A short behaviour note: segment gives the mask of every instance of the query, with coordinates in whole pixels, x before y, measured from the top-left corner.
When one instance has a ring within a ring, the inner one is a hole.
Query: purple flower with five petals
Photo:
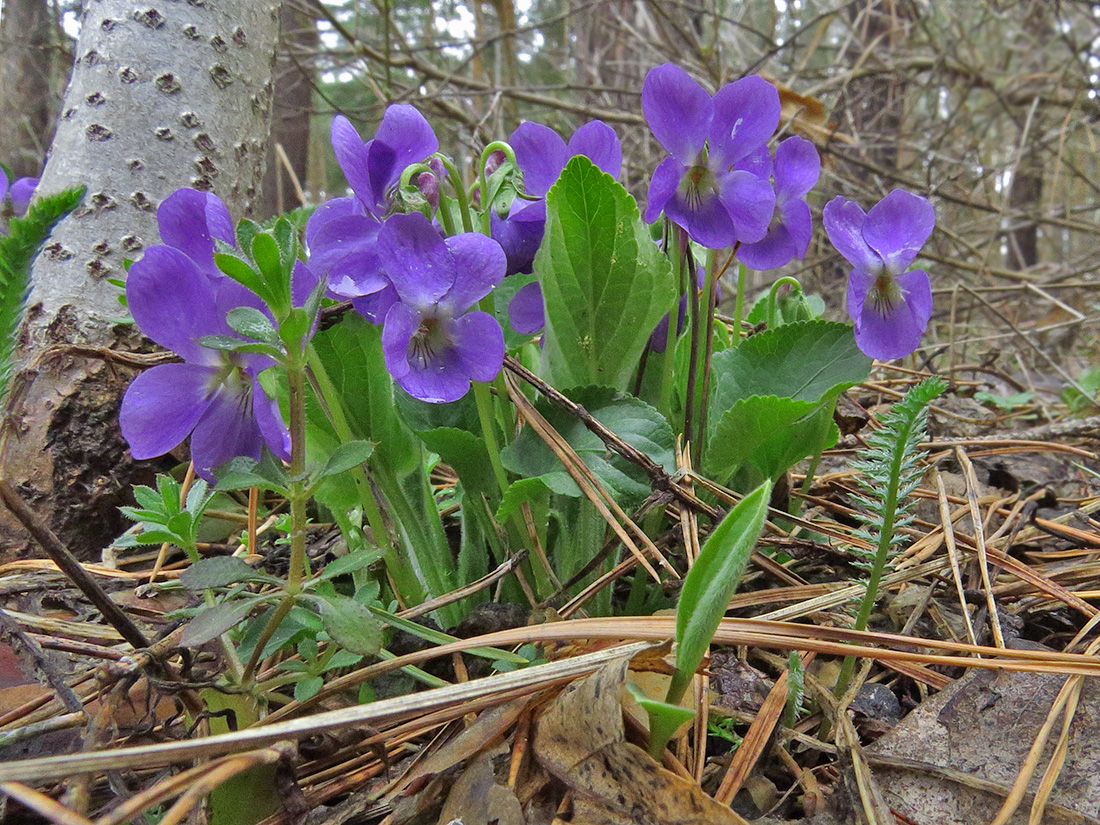
[[[375,137],[365,143],[352,124],[342,115],[335,116],[331,129],[332,144],[339,164],[355,196],[331,199],[321,205],[308,220],[306,231],[306,243],[310,250],[310,266],[319,276],[328,278],[330,294],[339,298],[363,299],[376,296],[364,303],[370,319],[378,323],[395,298],[391,289],[386,297],[380,296],[390,284],[381,270],[375,248],[381,223],[389,210],[391,193],[406,167],[426,160],[438,150],[438,142],[430,125],[412,105],[396,104],[387,108]]]
[[[865,355],[882,360],[902,358],[916,349],[931,317],[932,296],[928,274],[920,269],[907,271],[935,226],[935,214],[931,203],[924,198],[901,189],[894,189],[865,214],[859,205],[838,195],[824,207],[824,224],[832,245],[854,266],[848,280],[847,309],[853,321],[856,342]]]
[[[381,340],[387,369],[402,388],[418,399],[433,403],[453,402],[466,394],[472,381],[492,381],[501,369],[505,350],[502,330],[493,315],[470,308],[499,284],[505,275],[506,258],[499,244],[482,234],[466,233],[444,239],[421,213],[390,216],[378,234],[377,253],[398,298],[386,313]]]
[[[541,243],[545,224],[545,196],[571,158],[578,155],[586,156],[601,170],[617,178],[621,170],[622,158],[621,144],[614,130],[596,119],[578,128],[567,143],[552,129],[534,121],[525,122],[515,129],[509,140],[522,173],[525,193],[535,199],[514,199],[507,217],[491,214],[491,236],[501,244],[508,258],[508,274],[531,273],[535,255]]]
[[[140,374],[127,389],[120,412],[120,426],[135,459],[153,458],[170,451],[190,435],[192,460],[199,476],[212,482],[214,470],[233,458],[244,455],[259,460],[264,443],[280,458],[289,460],[289,435],[275,402],[266,395],[257,380],[260,373],[275,363],[265,355],[213,350],[198,342],[207,335],[237,336],[225,320],[228,312],[243,305],[267,311],[258,297],[229,277],[212,277],[182,250],[165,244],[151,247],[131,268],[127,280],[127,300],[130,311],[144,335],[181,356],[184,363],[162,364]],[[302,266],[295,279],[308,282],[302,275]]]
[[[663,212],[697,242],[709,248],[725,248],[737,242],[750,243],[764,239],[774,211],[776,196],[770,184],[748,168],[735,168],[759,150],[777,128],[781,105],[776,88],[758,76],[749,76],[721,88],[713,97],[681,68],[669,63],[650,70],[644,82],[642,95],[643,111],[652,133],[671,155],[656,167],[649,189],[645,220],[651,223]]]
[[[813,144],[804,138],[794,136],[780,143],[776,150],[774,167],[771,172],[775,182],[776,206],[767,234],[762,240],[752,243],[744,243],[739,249],[737,258],[747,266],[757,270],[779,268],[794,258],[804,258],[812,235],[811,211],[804,197],[817,182],[820,172],[820,158]]]

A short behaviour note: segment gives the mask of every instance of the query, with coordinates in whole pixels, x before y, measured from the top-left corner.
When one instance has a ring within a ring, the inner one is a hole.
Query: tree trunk
[[[42,161],[50,141],[56,103],[52,88],[56,45],[53,41],[54,24],[48,0],[4,0],[0,21],[0,98],[4,103],[4,116],[0,118],[0,160],[7,164],[17,177],[38,175],[42,167]]]
[[[315,16],[307,11],[305,6],[293,0],[283,0],[280,10],[281,33],[275,67],[275,91],[271,133],[268,149],[267,167],[263,182],[264,204],[263,211],[265,218],[303,205],[284,162],[279,156],[276,146],[280,146],[294,177],[304,191],[307,187],[307,175],[310,141],[310,127],[314,81],[314,64],[320,45]]]
[[[110,362],[72,351],[71,345],[132,349],[140,339],[134,328],[110,321],[123,313],[109,278],[125,278],[124,260],[139,258],[144,248],[159,241],[155,210],[162,199],[181,186],[217,192],[236,218],[250,213],[259,200],[272,97],[272,67],[278,28],[277,0],[168,1],[86,0],[72,76],[39,191],[44,194],[83,184],[88,188],[82,206],[59,224],[34,264],[0,470],[75,552],[87,556],[98,551],[126,526],[116,510],[136,473],[151,466],[134,464],[118,431],[117,406],[127,381]],[[22,543],[22,534],[5,531],[7,549]]]

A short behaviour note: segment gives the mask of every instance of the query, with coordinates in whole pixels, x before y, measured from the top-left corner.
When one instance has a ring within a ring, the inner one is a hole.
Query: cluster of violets
[[[347,119],[337,115],[331,127],[332,146],[352,194],[325,202],[313,212],[304,233],[309,260],[295,268],[293,290],[296,306],[323,280],[330,298],[348,301],[366,319],[381,326],[385,363],[395,382],[417,399],[443,404],[463,397],[473,381],[491,381],[501,368],[506,347],[501,326],[478,306],[507,275],[531,272],[547,219],[545,197],[572,156],[583,155],[612,177],[619,175],[623,152],[614,129],[597,120],[580,127],[567,142],[545,125],[526,121],[509,139],[522,179],[522,190],[503,210],[491,209],[489,235],[467,232],[447,236],[435,215],[447,171],[433,129],[412,105],[389,105],[374,138],[365,142]],[[163,244],[152,248],[131,269],[126,290],[133,318],[148,336],[183,357],[183,363],[158,366],[136,378],[124,398],[120,422],[136,459],[162,455],[189,436],[197,473],[210,479],[216,467],[238,455],[258,458],[263,444],[285,459],[289,438],[275,402],[261,388],[258,375],[275,363],[265,355],[209,349],[198,342],[205,336],[237,336],[225,318],[233,307],[252,307],[272,315],[259,298],[221,272],[214,263],[216,241],[235,244],[233,225],[225,204],[210,194],[181,189],[163,202],[157,213]],[[739,261],[752,269],[773,269],[805,255],[812,235],[811,211],[804,198],[819,178],[821,163],[813,144],[797,135],[782,140],[772,153],[766,144],[780,125],[780,100],[775,86],[754,75],[724,86],[713,96],[679,67],[667,63],[648,72],[642,92],[643,111],[654,136],[669,153],[652,175],[644,217],[651,224],[663,214],[699,246],[715,249],[733,248]],[[915,350],[931,316],[932,299],[927,273],[908,269],[934,227],[933,206],[917,195],[896,189],[865,213],[858,204],[838,197],[824,207],[824,226],[833,245],[852,265],[846,300],[859,347],[871,357],[894,360]],[[518,291],[509,308],[511,325],[521,334],[536,334],[545,325],[541,292],[534,282]],[[398,186],[412,165],[414,182],[430,209],[401,213]]]

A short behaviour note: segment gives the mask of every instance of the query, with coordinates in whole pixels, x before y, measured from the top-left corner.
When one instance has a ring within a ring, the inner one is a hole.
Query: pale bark
[[[124,525],[115,511],[136,471],[117,429],[117,402],[128,378],[103,362],[65,351],[72,344],[128,348],[137,338],[132,328],[118,328],[109,319],[122,315],[117,288],[106,279],[125,277],[124,259],[139,259],[144,249],[159,241],[155,208],[169,193],[185,185],[219,194],[237,218],[247,215],[259,199],[272,97],[272,66],[278,27],[277,0],[87,0],[73,72],[39,191],[47,193],[82,184],[88,188],[83,205],[58,225],[34,266],[27,315],[21,337],[21,367],[13,386],[10,425],[0,468],[76,552],[93,553]]]

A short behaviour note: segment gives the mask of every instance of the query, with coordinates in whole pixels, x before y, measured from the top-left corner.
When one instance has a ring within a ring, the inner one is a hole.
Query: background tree
[[[314,67],[320,43],[316,25],[316,14],[310,5],[299,0],[283,0],[279,8],[280,38],[276,56],[271,134],[268,146],[268,156],[263,183],[263,213],[265,217],[304,205],[295,186],[306,186],[310,146],[310,124],[312,117],[312,98],[316,80]]]
[[[5,114],[0,120],[0,159],[9,166],[17,177],[38,175],[56,122],[59,99],[56,90],[64,80],[58,77],[67,67],[58,24],[49,0],[4,0],[0,15],[0,100],[4,100]]]

